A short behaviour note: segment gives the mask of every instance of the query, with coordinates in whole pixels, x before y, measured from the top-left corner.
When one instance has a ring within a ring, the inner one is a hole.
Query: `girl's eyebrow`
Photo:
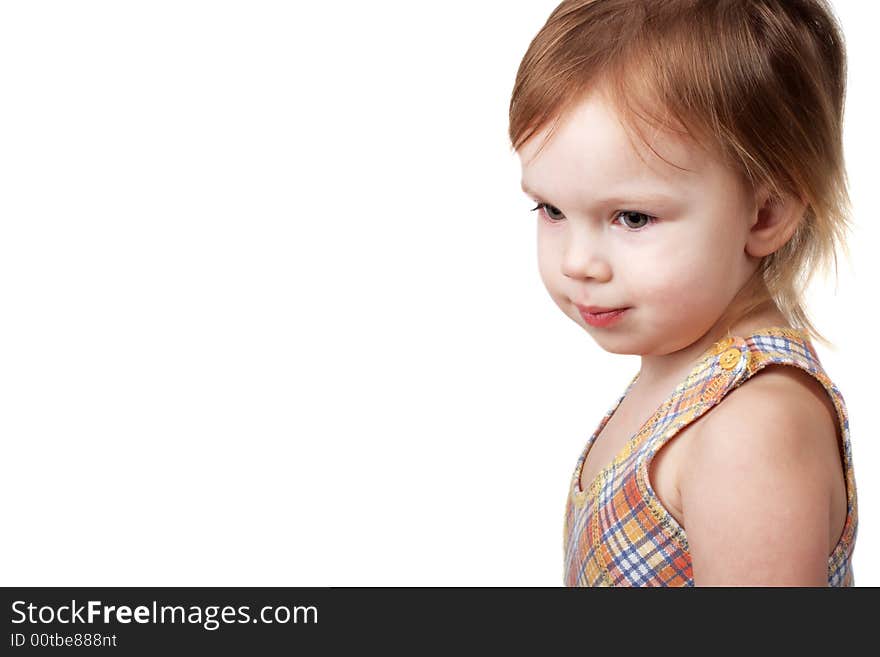
[[[593,200],[596,206],[602,205],[617,204],[632,202],[648,203],[653,202],[661,203],[668,202],[676,202],[681,200],[680,196],[675,196],[652,190],[643,190],[630,193],[621,194]],[[533,197],[544,197],[529,188],[525,181],[521,181],[521,187],[523,192]]]

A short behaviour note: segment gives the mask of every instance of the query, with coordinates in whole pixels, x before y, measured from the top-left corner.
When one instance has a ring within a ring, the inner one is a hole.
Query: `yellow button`
[[[721,367],[727,370],[733,369],[739,362],[742,355],[740,349],[735,347],[726,350],[720,357],[719,362]]]
[[[721,353],[727,349],[733,344],[734,340],[733,336],[728,336],[715,343],[715,344],[712,348],[712,354],[717,355]]]

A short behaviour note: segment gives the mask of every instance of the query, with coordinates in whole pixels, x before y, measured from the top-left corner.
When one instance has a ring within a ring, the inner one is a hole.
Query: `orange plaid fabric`
[[[832,399],[841,427],[847,497],[847,515],[842,535],[828,559],[828,584],[833,587],[854,585],[851,559],[857,534],[857,499],[847,413],[843,397],[835,384],[828,378],[808,337],[800,331],[783,327],[768,327],[746,337],[728,336],[718,341],[701,356],[689,374],[617,456],[596,477],[584,491],[580,490],[580,476],[584,461],[593,442],[638,378],[638,373],[607,412],[590,438],[576,465],[565,508],[563,581],[566,586],[694,586],[687,534],[657,497],[648,480],[648,467],[656,452],[683,427],[709,410],[727,394],[764,367],[780,363],[803,368],[821,383]]]

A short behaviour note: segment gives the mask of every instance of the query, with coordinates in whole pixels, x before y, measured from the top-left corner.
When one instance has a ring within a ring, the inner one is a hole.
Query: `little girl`
[[[543,283],[557,306],[608,352],[641,355],[641,368],[599,423],[576,464],[567,499],[564,526],[564,583],[568,586],[853,586],[852,556],[857,532],[857,500],[845,399],[820,364],[813,339],[829,344],[807,318],[802,296],[812,273],[834,261],[850,224],[842,141],[846,62],[841,30],[824,0],[566,0],[557,7],[529,46],[518,71],[510,105],[510,139],[523,164],[523,188],[537,204],[539,269]]]

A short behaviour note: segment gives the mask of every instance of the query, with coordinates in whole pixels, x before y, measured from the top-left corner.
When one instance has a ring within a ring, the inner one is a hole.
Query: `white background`
[[[6,2],[0,5],[0,366],[0,583],[7,585],[562,585],[563,508],[575,462],[597,422],[639,367],[639,357],[608,354],[554,306],[537,276],[534,206],[519,189],[520,165],[507,140],[508,105],[517,68],[530,41],[557,1],[344,2],[151,2]],[[880,585],[877,478],[875,302],[878,277],[876,205],[876,26],[880,13],[875,3],[837,0],[850,58],[845,145],[856,217],[851,263],[842,259],[839,284],[816,284],[809,298],[814,317],[839,350],[816,345],[826,370],[843,392],[848,406],[860,505],[860,524],[854,564],[857,585]]]

